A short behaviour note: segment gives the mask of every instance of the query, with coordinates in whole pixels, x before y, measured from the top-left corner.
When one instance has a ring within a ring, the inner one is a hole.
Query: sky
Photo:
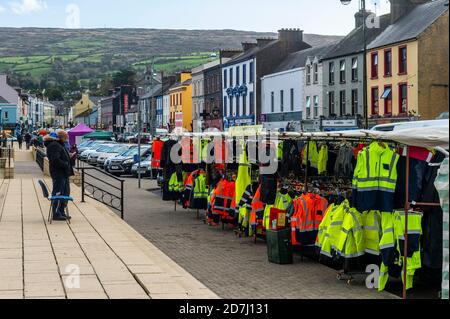
[[[359,8],[359,0],[353,0],[347,5],[342,5],[340,0],[128,0],[124,1],[106,0],[0,0],[0,27],[41,27],[64,28],[130,28],[185,29],[229,29],[268,32],[275,32],[281,28],[299,28],[308,33],[335,35],[345,35],[354,28],[354,14]],[[378,14],[383,14],[389,12],[389,0],[366,0],[367,8]]]

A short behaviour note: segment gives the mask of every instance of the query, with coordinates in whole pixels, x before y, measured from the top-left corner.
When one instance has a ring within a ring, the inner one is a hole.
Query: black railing
[[[77,167],[77,170],[81,172],[82,202],[85,202],[85,197],[88,197],[97,201],[115,210],[120,212],[122,220],[124,217],[124,180],[118,178],[95,167]],[[119,185],[113,185],[115,181]]]
[[[47,157],[45,149],[37,148],[36,151],[36,161],[41,170],[44,171],[44,162],[46,157]]]

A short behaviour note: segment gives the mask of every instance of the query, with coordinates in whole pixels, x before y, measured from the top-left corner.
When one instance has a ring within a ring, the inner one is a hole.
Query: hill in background
[[[0,28],[0,72],[10,73],[13,83],[28,89],[35,88],[45,88],[49,86],[66,85],[75,81],[91,88],[100,86],[101,80],[107,75],[132,66],[138,73],[143,71],[153,60],[156,72],[173,72],[198,66],[213,59],[212,54],[222,48],[241,48],[241,42],[252,41],[260,37],[277,37],[276,33],[262,33],[246,31],[224,30],[168,30],[146,29],[79,29],[11,28]],[[304,34],[304,40],[313,46],[321,45],[337,41],[342,37],[308,34]]]

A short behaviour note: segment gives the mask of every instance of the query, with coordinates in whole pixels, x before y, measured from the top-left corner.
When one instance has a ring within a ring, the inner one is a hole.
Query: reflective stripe
[[[394,232],[394,228],[388,228],[384,230],[383,233],[387,233],[392,232],[393,233]]]
[[[385,187],[376,186],[374,187],[361,187],[357,188],[357,191],[360,192],[377,191],[382,191],[390,193],[395,193],[395,186],[394,189],[387,188]]]
[[[342,227],[341,231],[347,234],[349,233],[349,231],[343,228]]]
[[[339,226],[343,224],[343,221],[335,221],[337,222],[333,222],[329,225],[332,226]]]
[[[363,228],[366,230],[371,230],[378,231],[379,229],[379,227],[377,226],[364,226]]]
[[[325,251],[321,251],[320,254],[326,256],[330,258],[332,258],[332,255],[329,253]]]
[[[366,253],[365,252],[361,252],[354,254],[345,254],[341,252],[340,251],[340,255],[345,258],[354,258],[362,256]]]
[[[397,154],[394,152],[392,156],[391,162],[390,165],[389,175],[389,179],[391,178],[394,167],[395,161],[397,158]]]
[[[395,246],[395,244],[393,243],[388,243],[390,244],[381,245],[379,246],[380,250],[390,248],[394,248]]]
[[[356,216],[353,211],[349,210],[349,212],[353,218],[357,225],[357,227],[353,230],[360,230],[362,229],[361,225],[356,217]]]
[[[318,230],[316,229],[304,229],[300,230],[300,233],[313,232]]]
[[[373,177],[371,178],[354,178],[359,182],[377,182],[379,181],[392,183],[396,183],[398,181],[395,179],[393,179],[385,177]]]
[[[379,252],[366,248],[365,251],[367,253],[378,256],[381,254]]]

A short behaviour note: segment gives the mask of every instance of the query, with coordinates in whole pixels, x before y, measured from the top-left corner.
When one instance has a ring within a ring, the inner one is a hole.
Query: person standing
[[[47,155],[49,162],[49,167],[53,185],[52,196],[70,196],[70,177],[74,175],[74,171],[71,162],[70,155],[64,145],[68,138],[68,134],[62,130],[56,133],[52,133],[44,138],[47,151]],[[53,214],[53,219],[57,221],[63,221],[69,218],[65,213],[68,201],[64,200],[58,200],[53,202],[52,206]]]
[[[20,150],[22,149],[23,139],[23,137],[22,132],[18,131],[17,134],[17,138],[16,136],[18,144]]]
[[[26,145],[26,149],[28,150],[30,149],[30,145],[32,137],[30,133],[28,132],[27,132],[24,137],[24,138]]]

